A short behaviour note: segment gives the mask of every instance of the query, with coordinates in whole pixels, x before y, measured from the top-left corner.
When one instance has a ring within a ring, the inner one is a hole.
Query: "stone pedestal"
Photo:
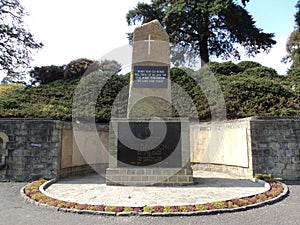
[[[110,155],[109,162],[109,167],[106,172],[106,183],[109,185],[187,185],[193,183],[192,170],[190,166],[189,126],[189,120],[180,118],[182,119],[171,119],[165,120],[166,128],[166,135],[158,145],[153,147],[151,140],[143,142],[135,147],[135,142],[129,143],[121,143],[125,139],[130,141],[130,137],[125,136],[129,133],[123,130],[126,125],[130,124],[132,133],[137,136],[142,135],[144,131],[143,126],[149,127],[151,123],[155,127],[165,123],[160,120],[138,120],[116,119],[112,119],[110,126],[110,146],[109,151]],[[153,148],[152,150],[147,150],[148,147]],[[131,145],[131,147],[126,146]]]
[[[139,186],[181,186],[193,184],[192,168],[148,168],[144,169],[138,168],[108,168],[106,172],[107,174],[106,180],[107,178],[106,184],[110,185]]]

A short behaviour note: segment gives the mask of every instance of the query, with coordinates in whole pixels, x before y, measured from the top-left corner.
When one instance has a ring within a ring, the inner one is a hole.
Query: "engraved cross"
[[[151,42],[155,42],[155,40],[151,40],[151,34],[148,35],[148,40],[143,40],[146,42],[148,42],[148,55],[150,55],[151,51]]]

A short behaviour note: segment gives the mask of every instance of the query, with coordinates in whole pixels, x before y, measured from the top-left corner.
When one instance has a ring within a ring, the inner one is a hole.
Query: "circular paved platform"
[[[220,201],[249,196],[264,192],[269,189],[269,184],[262,182],[257,182],[250,180],[241,179],[224,174],[211,172],[197,171],[193,173],[197,184],[183,187],[142,187],[120,186],[106,186],[104,178],[96,174],[74,177],[58,181],[50,186],[45,190],[45,194],[56,199],[83,204],[92,204],[97,205],[102,204],[107,205],[120,206],[141,207],[146,205],[150,206],[161,205],[165,206],[180,205],[199,204]]]

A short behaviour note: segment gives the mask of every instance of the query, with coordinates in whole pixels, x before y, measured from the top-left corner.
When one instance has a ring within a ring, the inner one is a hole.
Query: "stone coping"
[[[213,123],[220,123],[229,122],[240,121],[259,120],[265,120],[269,121],[284,120],[296,120],[296,121],[300,120],[300,116],[251,116],[253,117],[248,117],[236,119],[232,119],[223,121],[213,121]],[[25,122],[32,121],[38,121],[55,122],[68,123],[72,123],[72,121],[59,120],[48,118],[22,118],[18,117],[14,118],[15,117],[11,117],[3,118],[5,117],[0,117],[0,121],[27,121]],[[200,124],[211,123],[210,121],[199,121],[195,120]],[[178,120],[181,118],[171,117],[167,117],[166,120],[171,119]],[[103,125],[107,125],[110,123],[108,122],[104,123],[97,123],[95,124]],[[189,120],[191,124],[193,124],[195,119],[191,118]],[[84,123],[89,124],[89,122],[86,122],[82,121],[79,123],[86,124]],[[111,119],[116,119],[118,120],[120,118],[113,118]],[[186,118],[182,118],[180,119],[184,119]]]

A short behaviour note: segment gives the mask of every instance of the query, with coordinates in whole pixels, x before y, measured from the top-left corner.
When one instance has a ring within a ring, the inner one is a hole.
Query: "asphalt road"
[[[282,201],[272,205],[246,211],[233,213],[228,213],[217,215],[201,216],[179,217],[143,217],[145,216],[122,217],[85,215],[57,212],[57,211],[36,206],[32,204],[24,202],[19,193],[21,187],[25,185],[25,183],[0,183],[0,225],[15,225],[19,224],[24,225],[36,225],[40,224],[45,225],[59,224],[66,225],[86,224],[87,225],[93,224],[118,225],[149,225],[175,225],[173,224],[184,225],[201,225],[258,225],[262,224],[267,225],[295,225],[300,224],[300,181],[297,182],[287,183],[290,190],[290,195]]]

